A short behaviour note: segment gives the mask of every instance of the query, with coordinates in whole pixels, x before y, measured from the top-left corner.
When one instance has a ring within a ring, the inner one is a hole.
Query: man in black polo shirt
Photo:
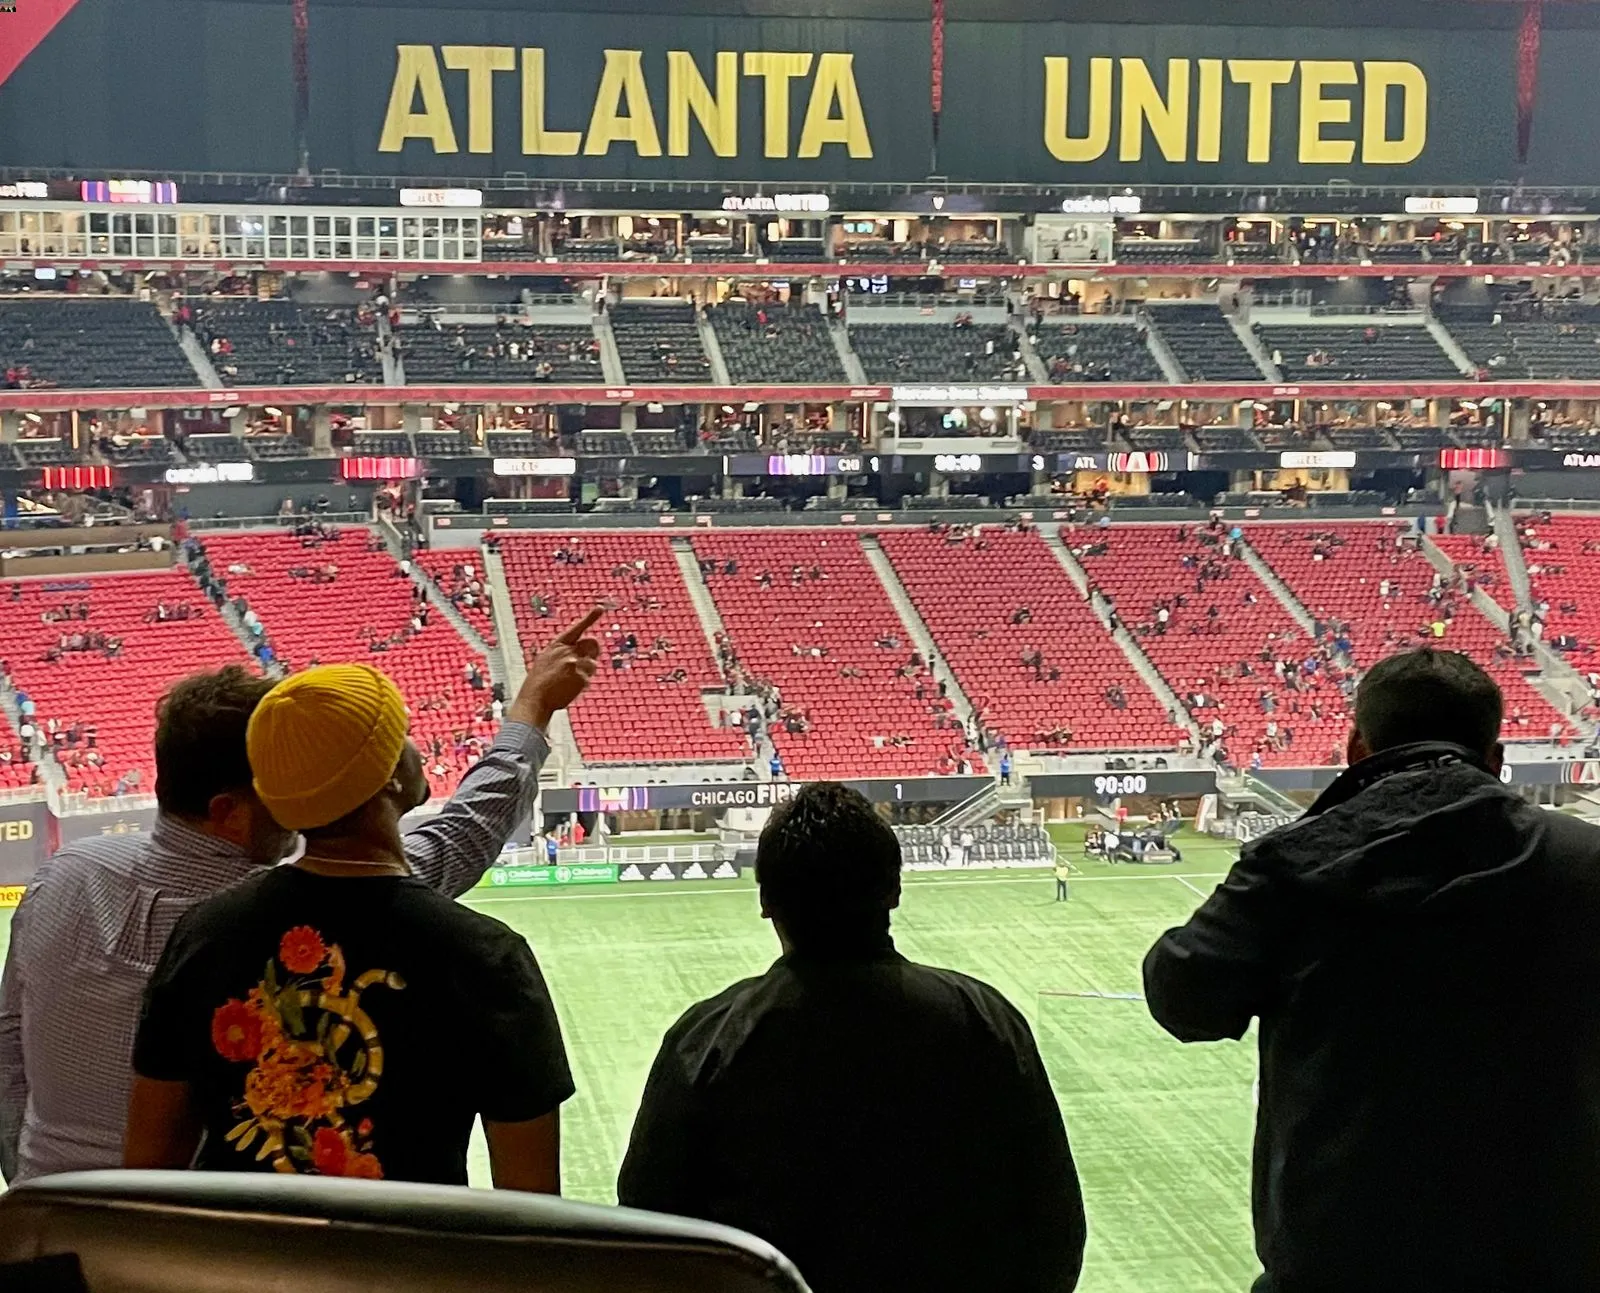
[[[784,954],[764,976],[744,981],[691,1008],[668,1032],[649,1078],[618,1187],[621,1203],[733,1225],[767,1239],[794,1260],[816,1293],[944,1292],[1065,1293],[1077,1285],[1086,1233],[1081,1194],[1062,1119],[1027,1022],[996,990],[963,975],[913,964],[896,952],[889,931],[890,911],[899,903],[901,856],[895,835],[862,796],[837,784],[813,784],[774,812],[761,838],[755,866],[764,916],[774,923]]]

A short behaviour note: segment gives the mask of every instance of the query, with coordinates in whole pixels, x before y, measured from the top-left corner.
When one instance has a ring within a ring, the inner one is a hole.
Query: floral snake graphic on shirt
[[[376,1027],[360,1006],[361,993],[378,984],[399,991],[406,986],[399,976],[379,969],[364,972],[345,990],[346,963],[342,951],[309,926],[298,926],[283,934],[275,960],[268,961],[262,980],[243,1000],[231,999],[214,1012],[211,1028],[212,1045],[225,1060],[253,1064],[236,1110],[243,1118],[225,1137],[242,1153],[260,1141],[255,1157],[282,1173],[383,1179],[382,1164],[371,1150],[372,1122],[364,1117],[353,1123],[348,1114],[373,1096],[383,1072],[384,1054]]]

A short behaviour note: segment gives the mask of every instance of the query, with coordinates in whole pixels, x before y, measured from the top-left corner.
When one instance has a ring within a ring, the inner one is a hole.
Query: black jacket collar
[[[1424,742],[1399,746],[1372,756],[1349,768],[1324,791],[1307,811],[1307,815],[1317,815],[1345,802],[1386,778],[1408,772],[1465,765],[1481,771],[1484,775],[1498,779],[1481,756],[1464,747],[1448,742]]]

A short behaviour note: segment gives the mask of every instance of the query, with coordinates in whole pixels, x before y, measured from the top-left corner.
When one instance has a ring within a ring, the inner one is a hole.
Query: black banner
[[[720,782],[555,788],[541,791],[541,811],[550,816],[583,811],[615,812],[678,808],[699,808],[717,811],[746,808],[769,808],[792,798],[807,783],[794,781],[732,781]],[[885,778],[849,780],[844,783],[874,802],[960,802],[990,783],[988,778],[951,776],[896,779]]]
[[[924,180],[933,166],[954,182],[1440,185],[1514,181],[1540,185],[1589,185],[1600,171],[1600,135],[1593,131],[1600,32],[1575,6],[1548,6],[1537,64],[1519,60],[1519,5],[1231,4],[1220,23],[1198,4],[1075,5],[1071,22],[1042,0],[950,5],[942,65],[942,108],[936,163],[930,105],[933,60],[930,6],[919,3],[595,3],[582,13],[500,0],[460,0],[423,6],[355,0],[311,0],[304,50],[310,88],[301,154],[292,5],[251,0],[26,0],[0,19],[0,165],[61,167],[109,175],[121,170],[293,173],[302,166],[360,175],[774,181],[825,192],[828,183]],[[155,66],[183,49],[183,76],[130,76],[130,66]]]
[[[0,805],[0,888],[26,885],[51,850],[49,838],[50,813],[45,802],[23,802]]]

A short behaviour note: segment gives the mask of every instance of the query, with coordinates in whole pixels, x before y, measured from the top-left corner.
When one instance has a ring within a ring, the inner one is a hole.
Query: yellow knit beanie
[[[257,795],[279,825],[292,831],[323,827],[351,813],[379,792],[395,771],[408,734],[408,715],[402,694],[387,676],[368,665],[341,664],[315,667],[283,680],[268,693],[251,716],[247,732],[247,749]]]

